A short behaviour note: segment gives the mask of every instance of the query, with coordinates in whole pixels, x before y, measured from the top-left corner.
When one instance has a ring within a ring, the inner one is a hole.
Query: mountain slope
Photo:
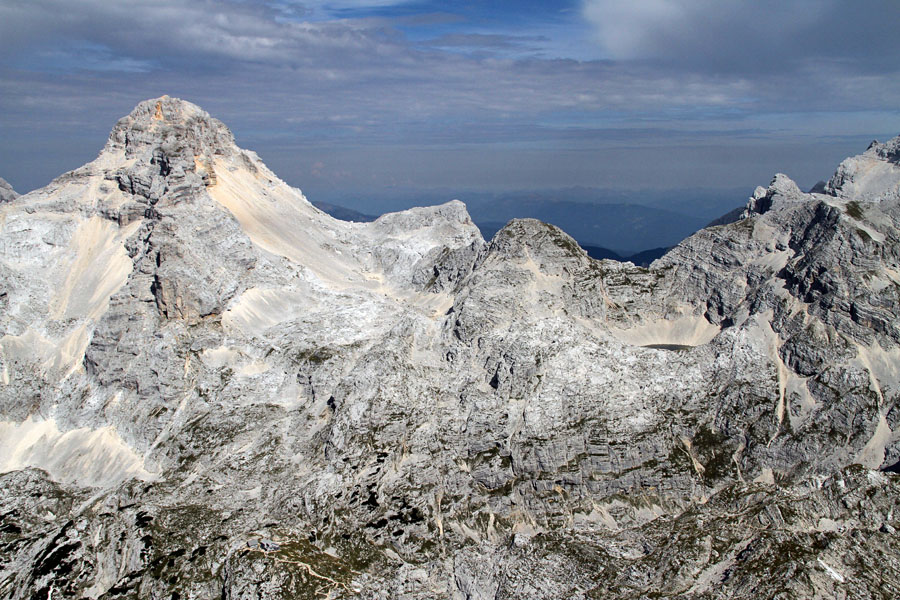
[[[896,510],[900,383],[899,297],[900,137],[843,163],[822,194],[804,194],[783,175],[755,193],[740,221],[699,231],[646,268],[592,259],[562,230],[532,219],[513,220],[486,244],[460,202],[385,215],[371,223],[346,223],[325,215],[235,143],[226,127],[190,103],[165,97],[145,102],[117,124],[98,159],[0,208],[0,419],[0,590],[5,597],[391,597],[400,598],[879,597],[900,592]]]

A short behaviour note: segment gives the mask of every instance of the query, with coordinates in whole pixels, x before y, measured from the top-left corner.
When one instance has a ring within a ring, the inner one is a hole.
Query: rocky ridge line
[[[8,458],[0,476],[0,592],[9,597],[320,597],[423,598],[858,597],[900,593],[896,511],[900,384],[898,232],[900,193],[896,138],[844,162],[822,193],[804,194],[783,174],[754,193],[741,220],[699,231],[647,268],[592,259],[563,231],[535,220],[515,220],[485,243],[460,202],[383,216],[371,224],[342,223],[321,213],[235,142],[226,127],[190,103],[165,97],[145,102],[117,124],[97,160],[0,208],[0,303],[0,447]]]

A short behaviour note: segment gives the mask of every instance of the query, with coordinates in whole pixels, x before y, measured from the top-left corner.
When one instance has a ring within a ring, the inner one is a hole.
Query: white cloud
[[[753,2],[737,0],[638,0],[631,2],[621,2],[617,0],[583,0],[583,15],[595,26],[599,42],[617,58],[663,57],[665,53],[690,51],[714,41],[719,51],[746,44],[743,49],[749,53],[753,52],[752,40],[774,39],[815,26],[820,20],[834,11],[836,0],[782,0],[778,2]]]
[[[636,0],[629,2],[614,0],[582,0],[582,14],[594,27],[597,41],[610,57],[618,60],[647,59],[703,71],[715,71],[720,73],[749,72],[787,72],[806,67],[811,63],[842,62],[855,69],[895,70],[900,41],[895,29],[900,19],[900,4],[895,0],[873,0],[863,3],[844,2],[840,0]]]
[[[25,124],[71,123],[68,136],[94,122],[100,133],[142,99],[167,93],[194,101],[234,127],[237,134],[254,136],[244,144],[263,149],[274,140],[295,140],[300,148],[315,145],[355,148],[386,145],[525,144],[550,148],[610,139],[610,131],[642,131],[659,139],[692,130],[706,136],[745,129],[776,132],[814,112],[896,111],[899,36],[891,31],[889,15],[900,3],[870,0],[871,11],[852,11],[834,0],[762,0],[755,4],[724,0],[652,0],[628,3],[605,0],[585,0],[583,8],[610,60],[567,60],[529,53],[528,58],[500,59],[501,52],[459,52],[459,44],[506,46],[558,35],[537,25],[513,39],[489,28],[457,29],[429,45],[408,39],[388,18],[340,19],[342,8],[369,8],[400,3],[383,0],[324,2],[185,0],[0,0],[0,132],[25,132]],[[307,20],[314,12],[327,18]]]
[[[662,30],[671,27],[682,27],[689,11],[685,3],[672,0],[649,0],[633,2],[622,2],[614,0],[589,0],[584,3],[584,16],[596,27],[598,40],[614,59],[641,57],[653,49],[652,39]]]
[[[200,60],[205,56],[217,56],[240,61],[259,61],[284,64],[303,59],[311,49],[321,48],[330,51],[384,51],[375,47],[387,45],[387,41],[368,34],[364,24],[346,20],[312,22],[280,19],[277,7],[267,4],[204,0],[186,3],[179,0],[158,0],[154,2],[127,0],[112,2],[97,0],[34,0],[27,4],[0,5],[0,38],[14,42],[2,45],[0,56],[25,55],[35,47],[51,46],[61,39],[75,39],[109,47],[138,60],[170,57],[184,62]],[[345,3],[314,3],[326,10],[334,6],[362,6],[365,1]]]

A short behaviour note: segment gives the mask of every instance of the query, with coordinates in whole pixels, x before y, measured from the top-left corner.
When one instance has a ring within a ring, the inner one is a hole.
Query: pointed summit
[[[118,222],[121,227],[144,217],[156,218],[161,209],[179,204],[190,199],[202,199],[202,190],[216,184],[215,163],[220,160],[235,161],[254,172],[266,169],[253,153],[239,149],[229,128],[193,103],[176,98],[163,96],[141,102],[112,128],[106,143],[95,160],[56,178],[47,186],[28,195],[28,202],[32,210],[93,214]]]
[[[107,151],[125,150],[126,158],[135,158],[146,152],[161,149],[167,154],[191,155],[208,159],[215,155],[228,155],[236,150],[234,138],[227,126],[194,104],[177,98],[163,96],[141,102],[129,115],[121,119],[112,130],[106,147]]]
[[[119,120],[112,130],[101,156],[111,159],[111,163],[119,166],[115,176],[119,189],[152,207],[165,198],[165,204],[177,203],[199,188],[215,184],[216,180],[213,166],[217,158],[235,156],[241,153],[228,127],[194,104],[177,98],[164,96],[140,102],[129,115]]]

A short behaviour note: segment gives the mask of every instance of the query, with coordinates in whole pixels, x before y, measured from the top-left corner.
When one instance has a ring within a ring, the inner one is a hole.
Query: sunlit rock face
[[[884,597],[900,593],[898,500],[900,353],[899,137],[842,163],[821,194],[804,194],[783,174],[755,192],[739,221],[699,231],[647,268],[589,258],[565,232],[535,220],[514,220],[486,243],[459,201],[387,215],[372,223],[348,223],[328,217],[267,169],[255,154],[238,148],[226,126],[190,103],[165,97],[144,102],[116,125],[98,159],[34,192],[0,204],[0,590],[4,597],[177,598],[487,598]]]

